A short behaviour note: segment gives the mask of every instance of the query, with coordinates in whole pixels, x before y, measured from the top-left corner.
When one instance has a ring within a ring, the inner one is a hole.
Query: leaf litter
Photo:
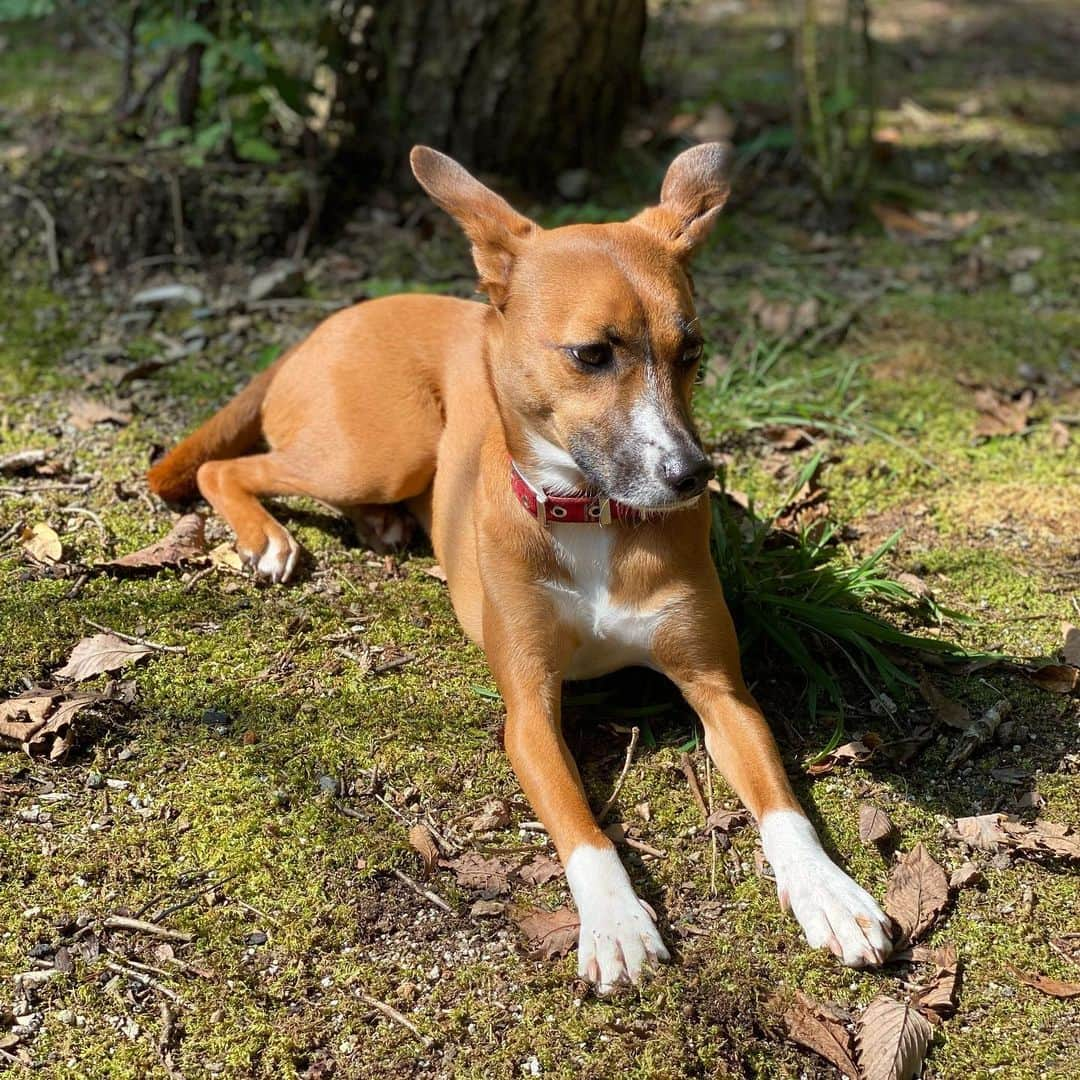
[[[931,856],[921,841],[912,850],[899,859],[891,874],[884,902],[884,910],[899,927],[902,943],[916,943],[933,925],[949,901],[949,884],[943,868]]]
[[[165,537],[139,550],[100,564],[101,568],[115,573],[153,571],[164,568],[180,567],[187,564],[206,561],[207,547],[205,535],[205,519],[201,514],[191,513],[180,518]]]
[[[118,670],[150,654],[153,650],[145,645],[127,641],[112,633],[104,632],[83,639],[75,646],[66,664],[53,673],[55,677],[77,681],[83,681],[99,674]]]

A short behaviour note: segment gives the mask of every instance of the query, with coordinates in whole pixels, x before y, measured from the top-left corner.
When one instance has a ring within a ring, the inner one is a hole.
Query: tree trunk
[[[384,0],[368,6],[352,0],[336,0],[330,35],[330,61],[338,73],[336,116],[341,134],[341,153],[362,179],[396,180],[406,175],[408,151],[414,143],[427,143],[462,160],[467,166],[508,175],[533,188],[548,183],[561,169],[596,166],[618,137],[627,106],[633,102],[640,88],[640,54],[646,19],[645,0]]]

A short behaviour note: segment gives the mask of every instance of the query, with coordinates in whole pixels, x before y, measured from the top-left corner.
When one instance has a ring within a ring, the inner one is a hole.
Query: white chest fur
[[[580,643],[565,672],[568,679],[591,678],[633,665],[653,666],[651,644],[664,609],[646,610],[618,605],[612,602],[610,591],[611,556],[615,538],[614,529],[596,525],[568,524],[551,524],[549,528],[559,562],[570,580],[545,583],[555,602],[557,618],[578,636]]]

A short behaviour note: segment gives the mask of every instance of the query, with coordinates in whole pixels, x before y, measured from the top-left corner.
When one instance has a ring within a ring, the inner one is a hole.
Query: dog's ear
[[[714,142],[695,146],[681,153],[669,166],[662,186],[660,205],[645,209],[633,218],[633,222],[652,231],[682,260],[688,259],[709,233],[730,192],[729,172],[732,153],[730,144]]]
[[[410,163],[415,177],[435,202],[456,219],[471,242],[473,258],[479,274],[479,288],[487,294],[494,305],[501,308],[506,301],[512,264],[523,243],[538,226],[515,211],[506,201],[482,184],[455,160],[427,146],[415,146],[410,155]]]

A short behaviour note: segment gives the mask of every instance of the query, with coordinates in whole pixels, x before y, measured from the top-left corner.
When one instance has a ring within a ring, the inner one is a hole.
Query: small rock
[[[246,945],[254,947],[263,945],[268,941],[268,936],[265,932],[259,931],[255,931],[245,936],[244,941]]]
[[[339,784],[337,778],[327,775],[320,776],[318,783],[320,791],[326,793],[333,795],[337,795],[339,790]]]
[[[131,302],[134,306],[160,308],[182,306],[197,306],[204,303],[204,295],[201,290],[194,286],[180,283],[172,283],[142,290],[134,295]]]
[[[1027,272],[1019,272],[1013,274],[1010,280],[1010,289],[1013,294],[1019,296],[1028,296],[1034,293],[1038,287],[1038,283],[1033,275]]]
[[[556,180],[556,187],[560,195],[565,199],[572,201],[577,201],[584,198],[589,188],[591,178],[588,170],[580,168],[567,170],[559,174]]]
[[[87,775],[85,782],[85,787],[91,790],[97,790],[103,788],[105,784],[104,776],[97,770],[91,770]]]
[[[1035,246],[1027,246],[1013,249],[1006,254],[1005,261],[1005,268],[1012,273],[1028,270],[1042,259],[1044,252],[1042,248]]]
[[[76,1015],[72,1009],[62,1009],[53,1014],[57,1022],[65,1025],[72,1026],[76,1025]]]
[[[295,296],[303,287],[305,283],[303,268],[299,263],[289,260],[285,260],[256,275],[250,282],[247,292],[247,302],[257,302],[265,299]]]
[[[214,727],[226,727],[232,723],[231,719],[225,712],[214,709],[209,709],[204,711],[201,719],[203,724]]]

